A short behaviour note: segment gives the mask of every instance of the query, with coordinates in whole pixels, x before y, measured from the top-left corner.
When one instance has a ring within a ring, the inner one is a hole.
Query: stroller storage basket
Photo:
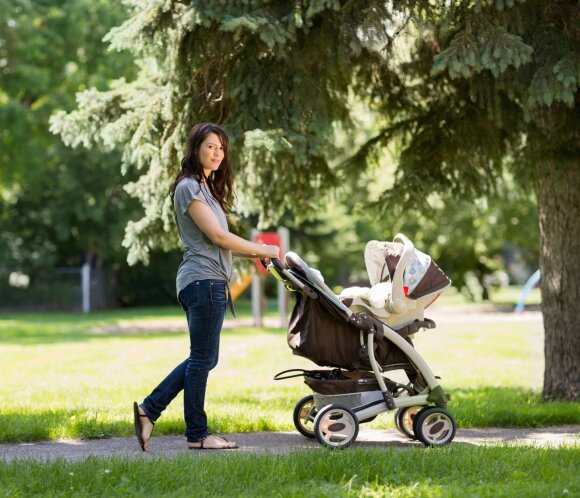
[[[344,372],[337,369],[333,370],[321,370],[305,374],[304,379],[305,383],[316,393],[327,395],[337,395],[371,391],[380,389],[377,381],[374,375],[369,372]],[[333,373],[338,371],[339,374]]]
[[[344,371],[339,369],[325,370],[311,370],[291,369],[279,373],[273,378],[276,380],[281,380],[300,376],[304,376],[304,381],[312,390],[315,393],[327,396],[348,395],[355,393],[360,393],[380,390],[378,382],[376,378],[372,372],[362,371]]]
[[[313,396],[315,405],[318,410],[322,409],[325,406],[333,404],[339,404],[344,405],[350,408],[355,408],[374,403],[384,403],[384,399],[381,391],[377,389],[377,390],[362,392],[357,392],[349,394],[327,395],[314,392]]]

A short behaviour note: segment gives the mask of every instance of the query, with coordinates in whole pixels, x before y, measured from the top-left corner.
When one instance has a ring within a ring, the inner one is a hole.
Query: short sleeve
[[[193,179],[185,179],[178,184],[175,190],[174,203],[176,211],[185,215],[187,212],[190,205],[193,200],[199,200],[205,203],[207,203],[203,196],[199,182]]]

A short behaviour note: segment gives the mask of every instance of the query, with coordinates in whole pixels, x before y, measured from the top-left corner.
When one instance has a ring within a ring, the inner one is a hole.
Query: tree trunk
[[[542,161],[536,169],[536,190],[538,203],[540,234],[540,258],[542,307],[545,335],[545,365],[543,395],[545,399],[580,400],[580,165],[576,159],[575,163],[564,163],[560,161]]]

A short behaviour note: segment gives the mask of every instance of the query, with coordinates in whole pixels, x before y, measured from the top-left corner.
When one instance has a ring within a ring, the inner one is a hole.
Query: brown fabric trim
[[[360,343],[360,333],[359,329],[347,321],[346,316],[322,296],[315,300],[297,293],[297,299],[288,328],[287,340],[294,354],[308,358],[319,366],[344,368],[350,370],[365,370],[371,368],[366,346],[362,347]],[[387,365],[395,363],[408,363],[409,359],[397,346],[386,339],[379,338],[383,330],[383,323],[377,320],[377,339],[375,343],[375,357],[380,365]]]
[[[304,381],[314,392],[325,395],[331,395],[346,394],[381,390],[376,377],[372,372],[362,371],[317,370],[305,372]],[[382,377],[390,391],[395,391],[397,386],[389,379]]]
[[[425,275],[419,283],[407,297],[411,299],[418,299],[424,296],[445,288],[452,282],[432,259],[430,265]],[[388,270],[389,279],[392,281],[397,266],[401,257],[402,250],[402,246],[393,250],[388,248],[384,250],[385,259]],[[382,282],[389,280],[385,277]]]
[[[378,383],[375,376],[369,372],[352,372],[342,371],[339,378],[329,378],[334,371],[318,371],[314,372],[307,372],[304,378],[304,382],[316,393],[331,395],[373,391],[379,390]]]
[[[388,270],[389,279],[385,278],[381,282],[389,281],[393,281],[395,271],[401,257],[402,253],[402,246],[400,246],[398,251],[388,249],[388,248],[384,250],[384,255]]]
[[[419,298],[443,289],[449,285],[451,281],[432,259],[430,265],[425,275],[412,292],[407,296],[412,299],[417,299]]]
[[[343,296],[345,297],[341,297],[340,300],[346,307],[350,308],[354,300],[354,298],[353,297]]]

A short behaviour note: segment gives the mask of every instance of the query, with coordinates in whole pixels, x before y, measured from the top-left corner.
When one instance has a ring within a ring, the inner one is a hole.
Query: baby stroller
[[[294,354],[305,357],[328,370],[287,370],[276,375],[275,380],[301,376],[314,393],[301,399],[295,406],[293,417],[295,427],[304,436],[317,439],[322,445],[333,448],[346,448],[357,438],[360,423],[369,422],[382,412],[395,410],[395,425],[401,433],[428,446],[440,446],[453,441],[457,424],[446,409],[449,398],[424,360],[413,347],[410,337],[421,329],[433,329],[436,323],[424,317],[424,310],[452,283],[429,256],[415,249],[411,241],[399,233],[392,242],[368,242],[365,251],[365,261],[372,288],[346,288],[339,297],[326,285],[320,273],[306,264],[295,252],[285,254],[284,263],[272,259],[266,268],[297,297],[289,324],[287,337],[288,343]],[[386,374],[396,373],[403,377],[400,381],[390,379]]]

